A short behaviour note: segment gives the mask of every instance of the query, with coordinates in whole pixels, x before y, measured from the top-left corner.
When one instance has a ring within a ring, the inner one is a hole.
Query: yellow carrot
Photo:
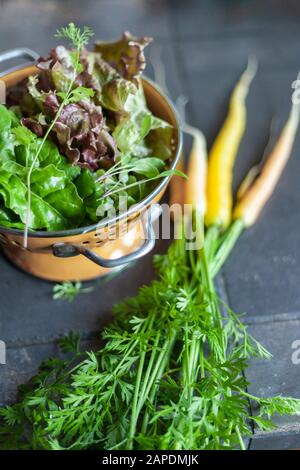
[[[283,171],[289,159],[299,124],[299,113],[300,107],[298,103],[292,105],[289,117],[285,125],[275,146],[263,166],[259,175],[247,192],[240,197],[235,207],[233,215],[234,219],[241,219],[245,227],[249,227],[255,223],[264,206],[272,194]]]
[[[193,141],[188,163],[187,174],[188,178],[185,182],[185,204],[198,211],[204,216],[206,209],[206,187],[207,165],[207,156],[206,141],[202,132],[198,129],[187,124],[184,129],[186,133],[190,134],[193,138]]]
[[[246,127],[246,107],[245,102],[251,82],[255,75],[257,68],[257,61],[253,59],[248,62],[247,67],[233,91],[229,103],[229,111],[223,126],[216,139],[209,154],[208,165],[207,190],[207,210],[205,220],[207,226],[216,225],[226,229],[231,220],[232,206],[232,176],[234,163],[237,155],[238,149]]]

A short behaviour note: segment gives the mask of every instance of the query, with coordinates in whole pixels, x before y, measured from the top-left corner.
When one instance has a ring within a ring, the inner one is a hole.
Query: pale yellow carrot
[[[169,206],[173,206],[177,204],[183,207],[185,199],[185,179],[181,176],[177,175],[173,175],[170,181],[169,188]],[[184,156],[182,152],[178,161],[176,168],[177,169],[184,173],[185,169],[184,158]]]
[[[185,182],[185,202],[186,206],[196,210],[204,216],[206,209],[206,188],[207,166],[207,151],[205,138],[202,132],[198,129],[187,124],[184,129],[186,133],[190,134],[193,138],[193,141],[188,163],[187,174],[188,179]]]

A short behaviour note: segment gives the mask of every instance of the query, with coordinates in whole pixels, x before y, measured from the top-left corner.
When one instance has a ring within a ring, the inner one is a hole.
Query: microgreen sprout
[[[83,288],[81,283],[80,281],[72,282],[67,281],[62,283],[53,285],[53,299],[58,300],[64,299],[69,301],[69,302],[73,301],[76,296],[80,294],[84,294],[92,292],[94,288],[92,287]]]
[[[92,30],[85,26],[82,31],[72,23],[56,32],[56,37],[69,39],[74,50],[73,55],[73,75],[70,81],[66,92],[59,95],[62,100],[56,113],[43,138],[28,170],[27,177],[27,202],[26,219],[24,231],[24,240],[23,242],[25,249],[28,244],[28,233],[30,221],[31,201],[31,180],[32,172],[37,162],[43,147],[55,125],[60,116],[63,109],[68,103],[81,100],[85,96],[91,96],[92,91],[84,87],[80,87],[80,90],[73,89],[77,75],[80,71],[80,54],[82,47],[86,45],[93,34]]]

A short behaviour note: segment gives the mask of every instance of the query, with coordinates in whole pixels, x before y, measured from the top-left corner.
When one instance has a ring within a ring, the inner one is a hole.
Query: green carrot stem
[[[224,263],[243,229],[243,225],[240,221],[236,221],[230,227],[220,241],[220,234],[219,229],[215,226],[209,227],[205,240],[205,246],[200,251],[200,269],[202,281],[205,289],[212,298],[210,302],[210,310],[213,322],[217,322],[216,323],[220,329],[222,326],[222,316],[218,304],[213,295],[215,291],[213,278]],[[175,331],[172,337],[165,342],[160,353],[157,358],[157,337],[153,345],[153,348],[146,371],[143,382],[141,384],[141,375],[138,369],[136,388],[133,405],[132,421],[131,421],[129,446],[132,448],[134,437],[136,433],[138,420],[142,416],[141,433],[146,435],[150,417],[148,409],[143,412],[143,408],[146,402],[153,405],[156,395],[159,381],[166,370],[170,355],[176,340],[178,333]],[[204,376],[204,357],[201,358],[199,340],[194,337],[190,339],[185,336],[186,352],[183,367],[183,376],[185,379],[185,384],[183,392],[187,399],[191,398],[193,393],[193,383],[196,382],[196,377],[198,373],[198,368],[197,364],[200,360],[201,375]],[[193,276],[199,278],[199,265],[191,252],[189,255]],[[140,367],[144,366],[145,362],[145,357],[144,353],[140,360]],[[222,352],[225,356],[226,345],[223,341],[222,348]],[[238,436],[241,446],[244,445],[242,439]],[[179,239],[178,244],[178,249],[181,250],[181,244]]]
[[[136,378],[135,389],[133,400],[131,419],[130,425],[129,438],[129,450],[132,449],[134,434],[135,436],[136,427],[139,415],[139,408],[138,404],[141,384],[143,371],[144,366],[147,352],[148,340],[142,346],[142,350],[139,362],[137,374]],[[154,318],[153,315],[147,320],[149,332],[153,326]],[[144,380],[145,382],[146,376]],[[144,390],[144,385],[143,388]]]
[[[138,418],[137,407],[138,398],[140,387],[142,376],[145,359],[146,355],[146,351],[143,351],[140,358],[137,375],[135,387],[135,391],[133,399],[132,411],[130,427],[129,438],[129,445],[128,450],[132,450],[133,443],[133,439],[135,434],[136,426]]]
[[[147,369],[145,375],[142,388],[141,389],[138,405],[140,408],[143,404],[143,400],[148,381],[151,373],[156,356],[158,349],[158,345],[161,334],[159,331],[155,339]]]
[[[169,344],[166,350],[164,359],[160,364],[155,382],[152,384],[152,388],[149,392],[149,395],[148,400],[149,404],[153,404],[154,399],[159,385],[159,381],[160,381],[166,369],[167,365],[169,361],[170,355],[176,340],[177,336],[177,332],[173,332],[172,336],[169,339]],[[145,434],[146,432],[149,421],[149,414],[148,410],[146,410],[143,418],[141,430],[142,434]]]
[[[209,262],[213,256],[214,253],[218,243],[220,234],[220,228],[215,225],[213,225],[208,228],[205,235],[205,241],[206,255]]]
[[[242,221],[238,219],[231,225],[225,233],[223,237],[222,241],[217,252],[213,258],[211,262],[209,268],[210,274],[213,279],[220,270],[224,264],[235,245],[244,228],[244,225]]]
[[[211,272],[210,267],[208,264],[206,257],[205,248],[202,254],[202,263],[203,280],[204,288],[209,295],[210,296],[209,300],[210,310],[211,310],[212,322],[216,324],[221,331],[223,327],[223,319],[215,289],[215,286],[213,280],[213,276]],[[222,335],[222,360],[225,360],[227,344],[226,344],[224,335]]]
[[[238,426],[235,427],[236,432],[239,442],[240,446],[242,450],[246,450],[246,448],[244,444],[243,438],[242,437]]]

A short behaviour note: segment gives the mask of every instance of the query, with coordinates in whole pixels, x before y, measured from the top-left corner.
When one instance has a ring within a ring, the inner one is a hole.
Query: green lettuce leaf
[[[0,226],[3,226],[9,228],[13,228],[22,229],[24,225],[18,220],[18,216],[12,211],[3,206],[1,207],[0,208]],[[3,205],[3,200],[2,203]]]
[[[147,178],[152,178],[157,176],[163,171],[165,166],[162,160],[158,159],[160,158],[148,157],[150,158],[146,158],[135,160],[133,163],[133,168],[130,170],[134,173],[142,175],[146,177]]]
[[[26,224],[27,204],[27,188],[25,184],[18,176],[2,170],[0,174],[0,193],[4,201],[6,207],[11,210],[19,216],[22,223]],[[41,229],[45,228],[49,230],[57,230],[64,229],[68,227],[67,221],[63,217],[58,211],[39,196],[33,192],[31,194],[31,206],[29,220],[29,226],[33,229]]]
[[[6,130],[11,128],[14,119],[13,118],[13,113],[6,108],[5,106],[1,105],[0,120],[0,125],[1,133]]]
[[[29,218],[29,228],[36,230],[60,230],[80,226],[85,216],[85,211],[82,198],[78,194],[77,189],[73,181],[80,174],[80,168],[74,166],[61,156],[55,144],[49,141],[43,146],[38,159],[33,169],[31,177],[31,204]],[[17,123],[12,113],[7,110],[4,106],[0,106],[0,191],[1,201],[0,224],[8,227],[21,228],[26,224],[28,195],[27,186],[27,176],[29,165],[32,163],[41,142],[32,132]]]
[[[109,110],[117,113],[121,113],[125,110],[125,106],[127,101],[130,94],[135,94],[136,88],[132,83],[123,79],[116,77],[104,85],[101,92],[100,98],[101,105],[105,108]]]
[[[163,127],[158,127],[151,130],[146,138],[146,144],[149,149],[151,155],[154,155],[164,161],[171,160],[173,153],[173,128],[170,126],[161,126]]]
[[[90,170],[84,169],[83,169],[81,173],[75,181],[75,182],[79,196],[84,199],[92,195],[95,191],[95,187],[96,183],[94,174],[89,171]]]
[[[137,157],[144,157],[150,155],[161,157],[161,155],[165,155],[165,151],[158,152],[158,145],[153,152],[151,146],[155,144],[151,139],[149,140],[150,146],[146,139],[149,134],[154,131],[159,131],[160,140],[162,140],[162,136],[172,135],[172,129],[169,124],[153,115],[147,106],[142,86],[140,85],[135,94],[129,94],[124,107],[125,113],[119,123],[114,130],[113,135],[118,147],[122,153],[131,155]]]

